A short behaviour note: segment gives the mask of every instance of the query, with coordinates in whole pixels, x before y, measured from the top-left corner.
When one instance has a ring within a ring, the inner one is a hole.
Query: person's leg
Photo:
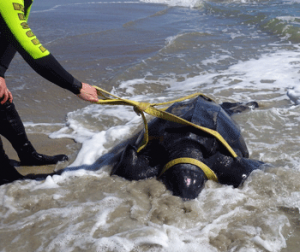
[[[9,183],[16,180],[22,179],[25,177],[18,173],[18,172],[15,168],[15,167],[11,165],[7,156],[4,151],[2,141],[0,137],[0,185],[4,184]]]
[[[22,165],[42,165],[55,164],[59,162],[68,160],[68,157],[65,155],[61,155],[49,156],[37,153],[36,151],[28,139],[25,130],[24,126],[18,113],[13,103],[6,102],[6,103],[0,106],[0,134],[9,140],[13,147],[16,151],[20,159]]]

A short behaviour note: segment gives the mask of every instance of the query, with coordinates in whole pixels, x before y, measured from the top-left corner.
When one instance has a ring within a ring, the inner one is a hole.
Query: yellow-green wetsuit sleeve
[[[25,15],[24,4],[24,0],[12,0],[14,1],[6,0],[1,0],[0,7],[1,11],[1,15],[10,30],[17,41],[28,54],[34,59],[38,59],[46,56],[50,54],[48,50],[44,48],[32,31],[27,23],[30,9],[27,10],[27,15]]]
[[[0,0],[0,30],[1,34],[0,39],[1,46],[3,43],[3,48],[0,49],[0,65],[2,65],[2,69],[7,68],[11,60],[9,57],[13,57],[14,53],[12,52],[12,48],[19,52],[29,65],[39,74],[50,81],[77,94],[79,93],[82,86],[83,85],[64,69],[44,46],[40,42],[30,28],[27,22],[31,7],[31,0],[25,0],[25,4],[30,3],[29,7],[24,5],[24,0]]]

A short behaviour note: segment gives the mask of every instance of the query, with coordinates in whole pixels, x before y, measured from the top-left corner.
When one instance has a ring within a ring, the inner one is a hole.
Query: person
[[[13,97],[6,84],[5,77],[5,73],[9,66],[16,52],[18,52],[31,67],[40,75],[51,82],[59,86],[72,92],[80,98],[90,102],[94,102],[98,101],[96,89],[88,84],[80,82],[64,69],[54,57],[40,42],[32,31],[27,23],[33,0],[1,0],[0,3],[0,134],[9,140],[19,157],[21,165],[42,165],[55,164],[59,162],[68,160],[67,155],[61,155],[49,156],[37,153],[31,143],[28,139],[22,122],[13,102]],[[3,148],[2,141],[0,137],[0,184],[7,183],[23,177],[15,168],[10,162]]]

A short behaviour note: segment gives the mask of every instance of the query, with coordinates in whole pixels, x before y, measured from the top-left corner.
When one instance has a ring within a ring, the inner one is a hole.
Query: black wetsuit
[[[4,78],[6,70],[7,70],[12,59],[17,51],[18,51],[28,64],[39,74],[51,82],[78,95],[83,84],[77,80],[63,68],[46,48],[45,49],[31,30],[27,22],[33,0],[1,0],[0,3],[0,77]]]

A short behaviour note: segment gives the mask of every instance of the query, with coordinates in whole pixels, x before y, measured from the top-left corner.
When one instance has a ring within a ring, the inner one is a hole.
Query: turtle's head
[[[197,167],[191,164],[177,164],[170,169],[165,172],[161,177],[161,179],[168,189],[172,191],[173,195],[181,197],[184,200],[196,199],[203,188],[207,179],[203,171]]]

